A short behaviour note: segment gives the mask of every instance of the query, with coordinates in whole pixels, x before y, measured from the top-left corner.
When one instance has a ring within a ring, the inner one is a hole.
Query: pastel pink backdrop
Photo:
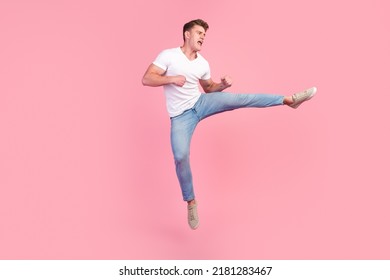
[[[203,1],[68,1],[4,1],[0,1],[0,249],[0,259],[390,259],[390,232],[389,127],[390,19],[388,15],[390,4],[385,0],[355,1]],[[180,46],[182,23],[194,18],[204,18],[211,26],[201,53],[210,61],[213,79],[229,73],[235,80],[231,92],[250,92],[291,93],[314,85],[318,87],[318,96],[297,110],[282,107],[259,110],[249,109],[226,113],[208,119],[199,125],[192,143],[192,163],[201,224],[197,231],[191,231],[186,224],[186,210],[175,175],[169,140],[169,123],[162,89],[142,87],[141,78],[147,67],[162,49]]]

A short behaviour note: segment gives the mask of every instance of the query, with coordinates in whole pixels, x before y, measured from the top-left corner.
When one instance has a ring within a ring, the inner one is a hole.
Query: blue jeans
[[[176,168],[176,172],[181,188],[183,198],[186,202],[195,199],[192,176],[190,165],[190,145],[192,136],[197,125],[200,121],[210,116],[215,114],[240,108],[247,108],[252,107],[261,108],[273,106],[282,105],[284,97],[280,95],[264,94],[235,94],[218,92],[202,94],[197,102],[192,109],[187,110],[180,115],[171,118],[171,144]]]

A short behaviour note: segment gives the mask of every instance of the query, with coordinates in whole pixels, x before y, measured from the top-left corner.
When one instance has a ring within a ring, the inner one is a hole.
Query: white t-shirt
[[[164,85],[164,91],[166,98],[166,104],[168,113],[170,117],[174,117],[193,107],[199,98],[201,94],[198,83],[200,79],[207,80],[211,78],[209,63],[197,52],[197,58],[191,61],[187,57],[182,51],[180,47],[176,48],[168,49],[161,52],[155,60],[153,64],[166,71],[165,76],[172,76],[181,75],[186,77],[186,82],[182,88],[173,84]]]

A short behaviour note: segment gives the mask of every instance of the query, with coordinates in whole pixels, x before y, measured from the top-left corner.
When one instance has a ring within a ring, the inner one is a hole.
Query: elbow
[[[210,90],[210,86],[202,86],[202,88],[204,92],[205,93],[207,93],[205,94],[212,92]]]
[[[143,80],[141,81],[143,86],[148,86],[149,85],[148,80],[145,76],[141,79]]]
[[[207,87],[206,88],[205,86],[204,91],[206,94],[209,93],[213,92],[213,90],[211,86]]]

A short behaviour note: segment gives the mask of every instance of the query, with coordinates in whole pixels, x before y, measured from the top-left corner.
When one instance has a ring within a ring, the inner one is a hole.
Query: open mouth
[[[198,41],[197,43],[201,46],[202,46],[203,42],[204,41]]]

